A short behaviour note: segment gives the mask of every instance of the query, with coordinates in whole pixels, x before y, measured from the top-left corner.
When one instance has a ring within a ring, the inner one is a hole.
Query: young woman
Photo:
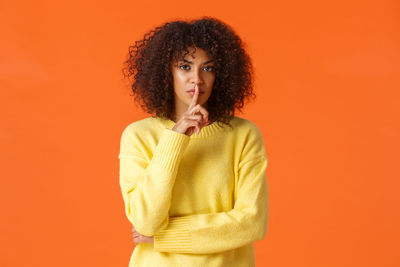
[[[268,194],[266,174],[267,161],[262,134],[257,126],[251,121],[234,115],[236,109],[241,110],[246,99],[253,96],[253,71],[251,61],[244,48],[241,40],[228,25],[215,18],[204,17],[197,20],[168,22],[145,34],[144,39],[135,43],[131,48],[123,70],[126,77],[133,76],[132,90],[136,100],[147,113],[156,115],[128,124],[121,134],[120,155],[120,183],[127,218],[132,223],[133,240],[136,245],[132,254],[129,266],[255,266],[253,243],[265,237],[268,223]]]

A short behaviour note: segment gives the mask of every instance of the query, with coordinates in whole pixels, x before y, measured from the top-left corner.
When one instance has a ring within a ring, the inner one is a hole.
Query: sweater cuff
[[[190,137],[184,134],[182,134],[166,128],[160,138],[152,159],[151,164],[153,167],[166,169],[173,173],[177,170],[176,169],[184,151],[190,140]]]
[[[159,231],[153,236],[154,244],[154,249],[159,252],[169,252],[188,253],[192,253],[193,248],[192,241],[192,235],[190,231],[191,217],[186,216],[184,217],[170,217],[168,226],[164,229]]]

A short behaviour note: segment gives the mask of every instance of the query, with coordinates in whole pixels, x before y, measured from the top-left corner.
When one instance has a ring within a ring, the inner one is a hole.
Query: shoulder
[[[257,158],[262,156],[264,157],[266,156],[266,152],[262,133],[259,127],[254,122],[247,119],[235,116],[231,121],[235,133],[235,137],[238,143],[241,147],[241,161],[245,162],[250,159]]]
[[[150,132],[155,130],[159,128],[159,123],[157,123],[157,120],[153,117],[148,117],[143,119],[142,119],[132,122],[125,126],[122,132],[122,135],[134,135],[139,133]]]
[[[138,150],[142,154],[146,152],[155,142],[155,140],[159,134],[162,129],[157,121],[156,122],[152,116],[147,118],[143,119],[132,122],[125,126],[123,129],[120,140],[120,157],[129,157],[133,154],[138,154]]]
[[[256,138],[262,138],[262,133],[258,126],[252,121],[248,119],[236,116],[234,116],[234,117],[231,121],[231,126],[232,124],[234,130],[238,132],[240,135],[244,135],[246,136],[250,135],[255,137]]]

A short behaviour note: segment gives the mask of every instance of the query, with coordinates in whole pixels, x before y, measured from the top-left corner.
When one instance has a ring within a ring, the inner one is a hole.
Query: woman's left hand
[[[134,227],[132,229],[133,242],[136,244],[141,243],[154,243],[154,241],[153,236],[146,236],[142,235],[136,231]]]

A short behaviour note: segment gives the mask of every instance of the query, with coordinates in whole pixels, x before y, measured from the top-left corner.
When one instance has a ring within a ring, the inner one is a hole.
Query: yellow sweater
[[[201,129],[200,133],[189,136],[173,131],[174,121],[153,116],[131,123],[122,131],[119,156],[120,164],[120,183],[127,218],[139,233],[146,236],[154,236],[154,243],[140,243],[136,245],[130,259],[129,266],[150,267],[178,266],[199,267],[241,266],[239,267],[255,266],[253,242],[261,240],[265,237],[268,223],[268,191],[266,175],[267,159],[262,134],[257,126],[249,120],[235,116],[231,123],[234,129],[214,123]]]

